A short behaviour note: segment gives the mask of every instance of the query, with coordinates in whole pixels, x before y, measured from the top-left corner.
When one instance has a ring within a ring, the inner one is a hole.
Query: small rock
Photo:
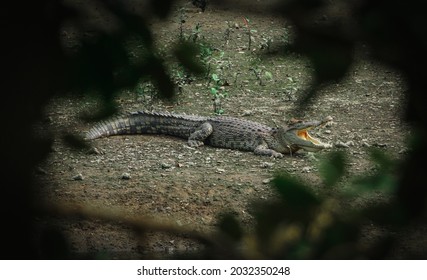
[[[170,169],[172,166],[170,164],[166,163],[161,163],[161,168],[164,169]]]
[[[93,154],[100,155],[104,153],[100,151],[95,147],[91,147],[88,152],[89,154]]]
[[[269,184],[270,183],[272,179],[270,178],[268,179],[266,179],[261,182],[264,184]]]
[[[225,169],[219,168],[218,168],[215,170],[217,171],[215,172],[220,174],[225,172]]]
[[[307,152],[306,157],[307,159],[313,162],[317,162],[318,160],[313,152]]]
[[[312,169],[312,167],[307,166],[302,168],[302,173],[310,173]]]
[[[261,165],[262,168],[270,168],[275,165],[273,164],[275,163],[269,162],[262,162]]]
[[[387,144],[385,143],[374,143],[373,146],[381,148],[383,148],[387,147]]]
[[[335,147],[342,148],[349,148],[350,146],[348,144],[341,141],[337,141],[335,144]]]
[[[83,175],[80,173],[79,173],[72,177],[73,180],[80,181],[84,179]]]
[[[125,172],[121,175],[121,177],[120,178],[124,180],[128,180],[131,179],[131,175],[129,173]]]
[[[253,111],[251,110],[244,110],[242,114],[242,116],[249,116],[253,114]]]
[[[408,148],[404,148],[402,149],[397,153],[402,154],[407,154],[409,152]]]
[[[363,140],[362,145],[363,147],[367,147],[368,148],[372,146],[368,143],[364,141]]]

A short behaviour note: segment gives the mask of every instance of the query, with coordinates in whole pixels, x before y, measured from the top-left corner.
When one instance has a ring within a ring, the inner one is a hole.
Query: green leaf
[[[182,42],[176,47],[175,51],[175,55],[179,61],[182,65],[184,67],[189,71],[195,74],[201,74],[205,72],[205,69],[200,60],[197,56],[199,53],[199,49],[195,45],[188,42]]]
[[[265,70],[264,75],[267,79],[272,80],[273,78],[273,76],[271,72],[267,71],[266,72]]]
[[[223,233],[232,239],[236,241],[238,241],[242,238],[243,234],[243,231],[239,223],[234,215],[230,214],[226,214],[221,217],[221,218],[218,226],[221,232]]]
[[[346,160],[345,155],[341,152],[333,152],[328,155],[327,159],[323,160],[319,168],[324,184],[329,187],[335,185],[341,178],[345,174],[345,170]]]
[[[283,175],[279,175],[272,180],[272,184],[279,193],[288,206],[295,210],[302,209],[306,209],[317,205],[321,202],[319,200],[306,186],[295,179],[288,176]]]
[[[216,82],[218,82],[220,80],[217,74],[213,73],[215,74],[212,74],[212,80]]]
[[[370,152],[370,156],[373,161],[374,162],[379,165],[380,170],[384,171],[385,172],[389,171],[394,165],[394,161],[387,156],[384,152],[377,149],[372,149]]]

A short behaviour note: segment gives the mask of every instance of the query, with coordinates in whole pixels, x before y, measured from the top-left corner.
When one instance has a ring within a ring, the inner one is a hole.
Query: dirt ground
[[[315,154],[302,152],[279,159],[258,156],[253,153],[207,147],[195,149],[187,147],[185,140],[171,137],[147,135],[120,136],[98,139],[91,142],[98,152],[76,151],[64,144],[60,136],[64,132],[85,132],[93,125],[82,121],[79,117],[81,113],[96,107],[96,100],[83,96],[72,96],[53,100],[46,110],[46,120],[41,126],[40,131],[52,132],[55,137],[53,151],[35,174],[44,186],[38,193],[41,200],[64,205],[84,205],[96,211],[118,211],[126,217],[144,217],[173,224],[179,227],[191,227],[198,231],[207,232],[214,230],[219,214],[230,211],[239,217],[244,227],[250,227],[254,221],[248,209],[251,201],[268,199],[275,196],[268,182],[278,171],[285,171],[310,184],[315,192],[321,191],[322,185],[318,170],[318,161],[326,152]],[[273,126],[291,118],[320,119],[331,115],[334,119],[333,124],[313,133],[319,138],[334,145],[333,150],[343,150],[349,157],[349,171],[340,186],[345,188],[347,180],[356,175],[369,174],[375,169],[369,159],[368,147],[377,147],[393,158],[400,158],[406,153],[405,139],[410,134],[401,121],[405,84],[399,74],[369,60],[364,45],[357,50],[357,61],[344,81],[323,89],[322,94],[312,105],[294,115],[295,101],[309,85],[311,78],[311,67],[306,59],[291,53],[285,56],[262,56],[274,50],[274,44],[268,49],[269,44],[290,40],[286,22],[262,13],[247,14],[209,7],[204,14],[186,4],[184,13],[177,8],[166,22],[153,22],[152,29],[160,46],[167,51],[179,39],[180,19],[184,16],[183,31],[186,37],[198,35],[197,42],[207,41],[213,49],[211,56],[211,73],[216,73],[222,82],[220,92],[227,92],[227,97],[221,99],[224,115],[241,117]],[[96,221],[53,220],[42,223],[58,225],[69,239],[73,257],[130,258],[164,257],[172,253],[190,251],[200,246],[192,241],[169,234],[151,232],[146,234],[146,242],[142,244],[129,228]],[[126,91],[116,98],[122,112],[143,109],[207,115],[214,115],[209,78],[198,77],[182,84],[182,89],[175,102],[165,102],[134,91]],[[355,198],[352,207],[359,207],[385,199],[379,192],[374,196]],[[248,49],[248,35],[243,17],[248,17],[252,36],[251,49]],[[380,229],[374,228],[367,234],[367,239],[378,238]],[[406,243],[396,250],[396,255],[409,246],[416,246]],[[408,239],[424,238],[413,233]],[[64,31],[64,40],[73,35]],[[141,85],[139,89],[151,89],[145,85]]]

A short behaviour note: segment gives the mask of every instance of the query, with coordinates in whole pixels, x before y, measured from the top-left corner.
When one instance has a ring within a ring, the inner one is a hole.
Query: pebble
[[[173,166],[167,163],[161,163],[161,168],[164,169],[169,169]]]
[[[128,180],[131,179],[131,175],[129,173],[125,172],[121,175],[121,177],[120,178],[124,180]]]
[[[89,151],[89,154],[93,154],[100,155],[104,153],[100,151],[95,147],[91,147]]]
[[[266,179],[261,182],[264,184],[269,184],[270,183],[272,179],[270,178],[268,179]]]
[[[83,175],[80,173],[79,173],[72,177],[73,180],[80,181],[84,179]]]
[[[373,146],[381,148],[383,148],[387,147],[387,144],[385,143],[374,143]]]
[[[345,142],[345,143],[341,141],[338,141],[335,143],[335,147],[342,148],[351,148],[349,147],[354,145],[354,142],[352,141]]]
[[[253,111],[251,110],[244,110],[242,114],[242,116],[249,116],[253,114]]]
[[[317,162],[318,160],[318,158],[316,158],[315,154],[311,152],[307,152],[306,158],[311,161],[313,162]]]
[[[262,162],[261,165],[262,168],[270,168],[274,166],[274,163],[272,162]]]
[[[408,148],[404,148],[398,151],[400,152],[397,153],[402,154],[407,154],[409,152]]]
[[[312,167],[307,166],[302,168],[302,173],[310,173],[312,171]]]

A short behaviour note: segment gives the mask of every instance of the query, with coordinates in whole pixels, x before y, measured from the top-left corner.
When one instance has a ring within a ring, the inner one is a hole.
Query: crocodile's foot
[[[188,140],[188,146],[194,148],[196,148],[204,145],[204,142],[196,140]]]

